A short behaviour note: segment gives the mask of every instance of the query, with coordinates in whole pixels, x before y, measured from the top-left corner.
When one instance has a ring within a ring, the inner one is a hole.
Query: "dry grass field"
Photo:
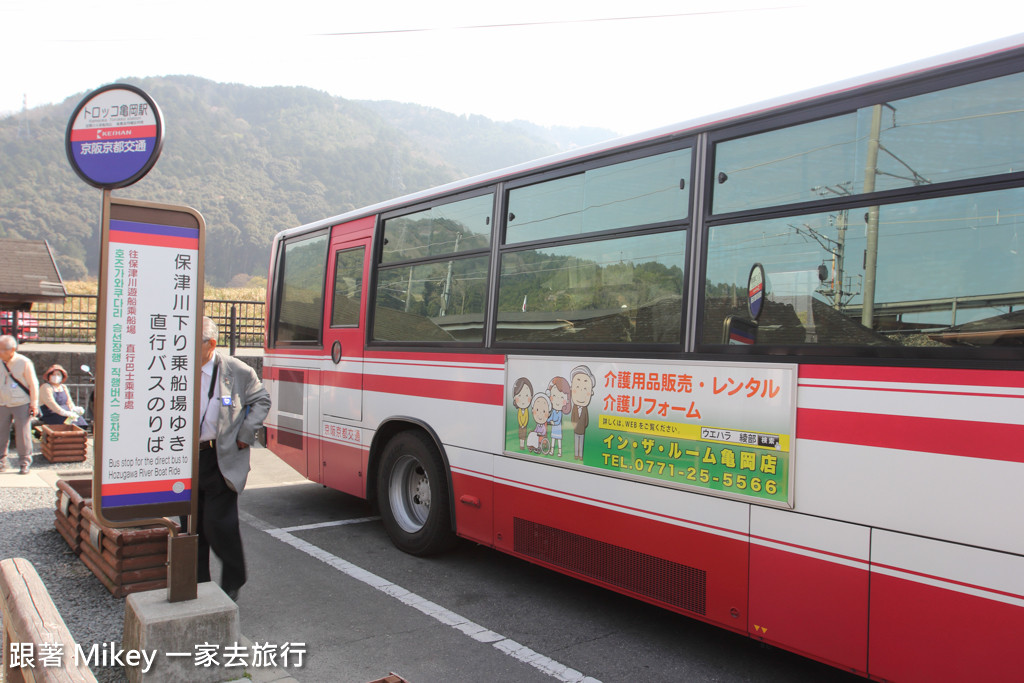
[[[96,312],[98,283],[94,280],[63,282],[68,296],[63,302],[35,304],[28,315],[38,321],[38,341],[63,342],[92,342],[95,338]],[[264,278],[253,278],[252,287],[206,287],[204,294],[205,302],[204,313],[214,318],[223,328],[227,327],[234,303],[239,335],[238,343],[243,346],[262,346],[264,306],[266,291]]]
[[[209,301],[214,300],[245,301],[263,302],[266,296],[265,281],[261,278],[256,279],[261,281],[260,286],[248,287],[223,287],[205,286],[205,299]],[[83,281],[64,281],[65,289],[69,295],[98,295],[98,282],[94,280],[85,280]]]

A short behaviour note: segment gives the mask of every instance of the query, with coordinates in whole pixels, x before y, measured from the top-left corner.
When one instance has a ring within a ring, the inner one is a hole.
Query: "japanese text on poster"
[[[791,505],[792,439],[795,426],[795,365],[659,361],[620,361],[509,357],[506,385],[505,453],[600,470],[738,497],[746,497],[781,506]]]
[[[104,403],[102,502],[104,508],[191,501],[193,381],[197,360],[195,343],[198,321],[197,306],[199,230],[111,219],[109,232],[106,336],[108,353],[102,399]]]

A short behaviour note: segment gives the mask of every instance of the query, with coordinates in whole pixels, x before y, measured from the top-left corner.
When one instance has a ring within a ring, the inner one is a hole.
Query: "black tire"
[[[383,451],[377,478],[377,499],[384,526],[394,545],[404,552],[418,556],[435,554],[451,548],[457,539],[451,525],[449,490],[444,464],[433,443],[422,432],[404,431],[393,437]]]

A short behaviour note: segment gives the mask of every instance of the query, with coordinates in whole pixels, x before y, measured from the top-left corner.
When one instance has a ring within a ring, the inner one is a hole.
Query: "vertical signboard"
[[[104,518],[114,521],[192,514],[193,455],[196,442],[196,392],[202,317],[204,224],[201,215],[191,209],[115,198],[107,196],[102,244],[100,320],[106,321],[97,347],[107,351],[98,361],[97,411],[98,415],[95,502]]]
[[[506,384],[505,454],[654,483],[782,507],[792,507],[796,401],[796,365],[769,364],[520,357],[509,356]]]

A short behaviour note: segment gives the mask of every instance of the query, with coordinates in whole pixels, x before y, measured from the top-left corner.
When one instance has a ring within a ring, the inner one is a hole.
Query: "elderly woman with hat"
[[[40,401],[41,423],[46,424],[56,424],[69,423],[85,429],[88,425],[81,416],[85,409],[75,406],[64,384],[67,374],[66,370],[59,364],[54,364],[45,371],[42,376],[43,381],[40,387]]]

